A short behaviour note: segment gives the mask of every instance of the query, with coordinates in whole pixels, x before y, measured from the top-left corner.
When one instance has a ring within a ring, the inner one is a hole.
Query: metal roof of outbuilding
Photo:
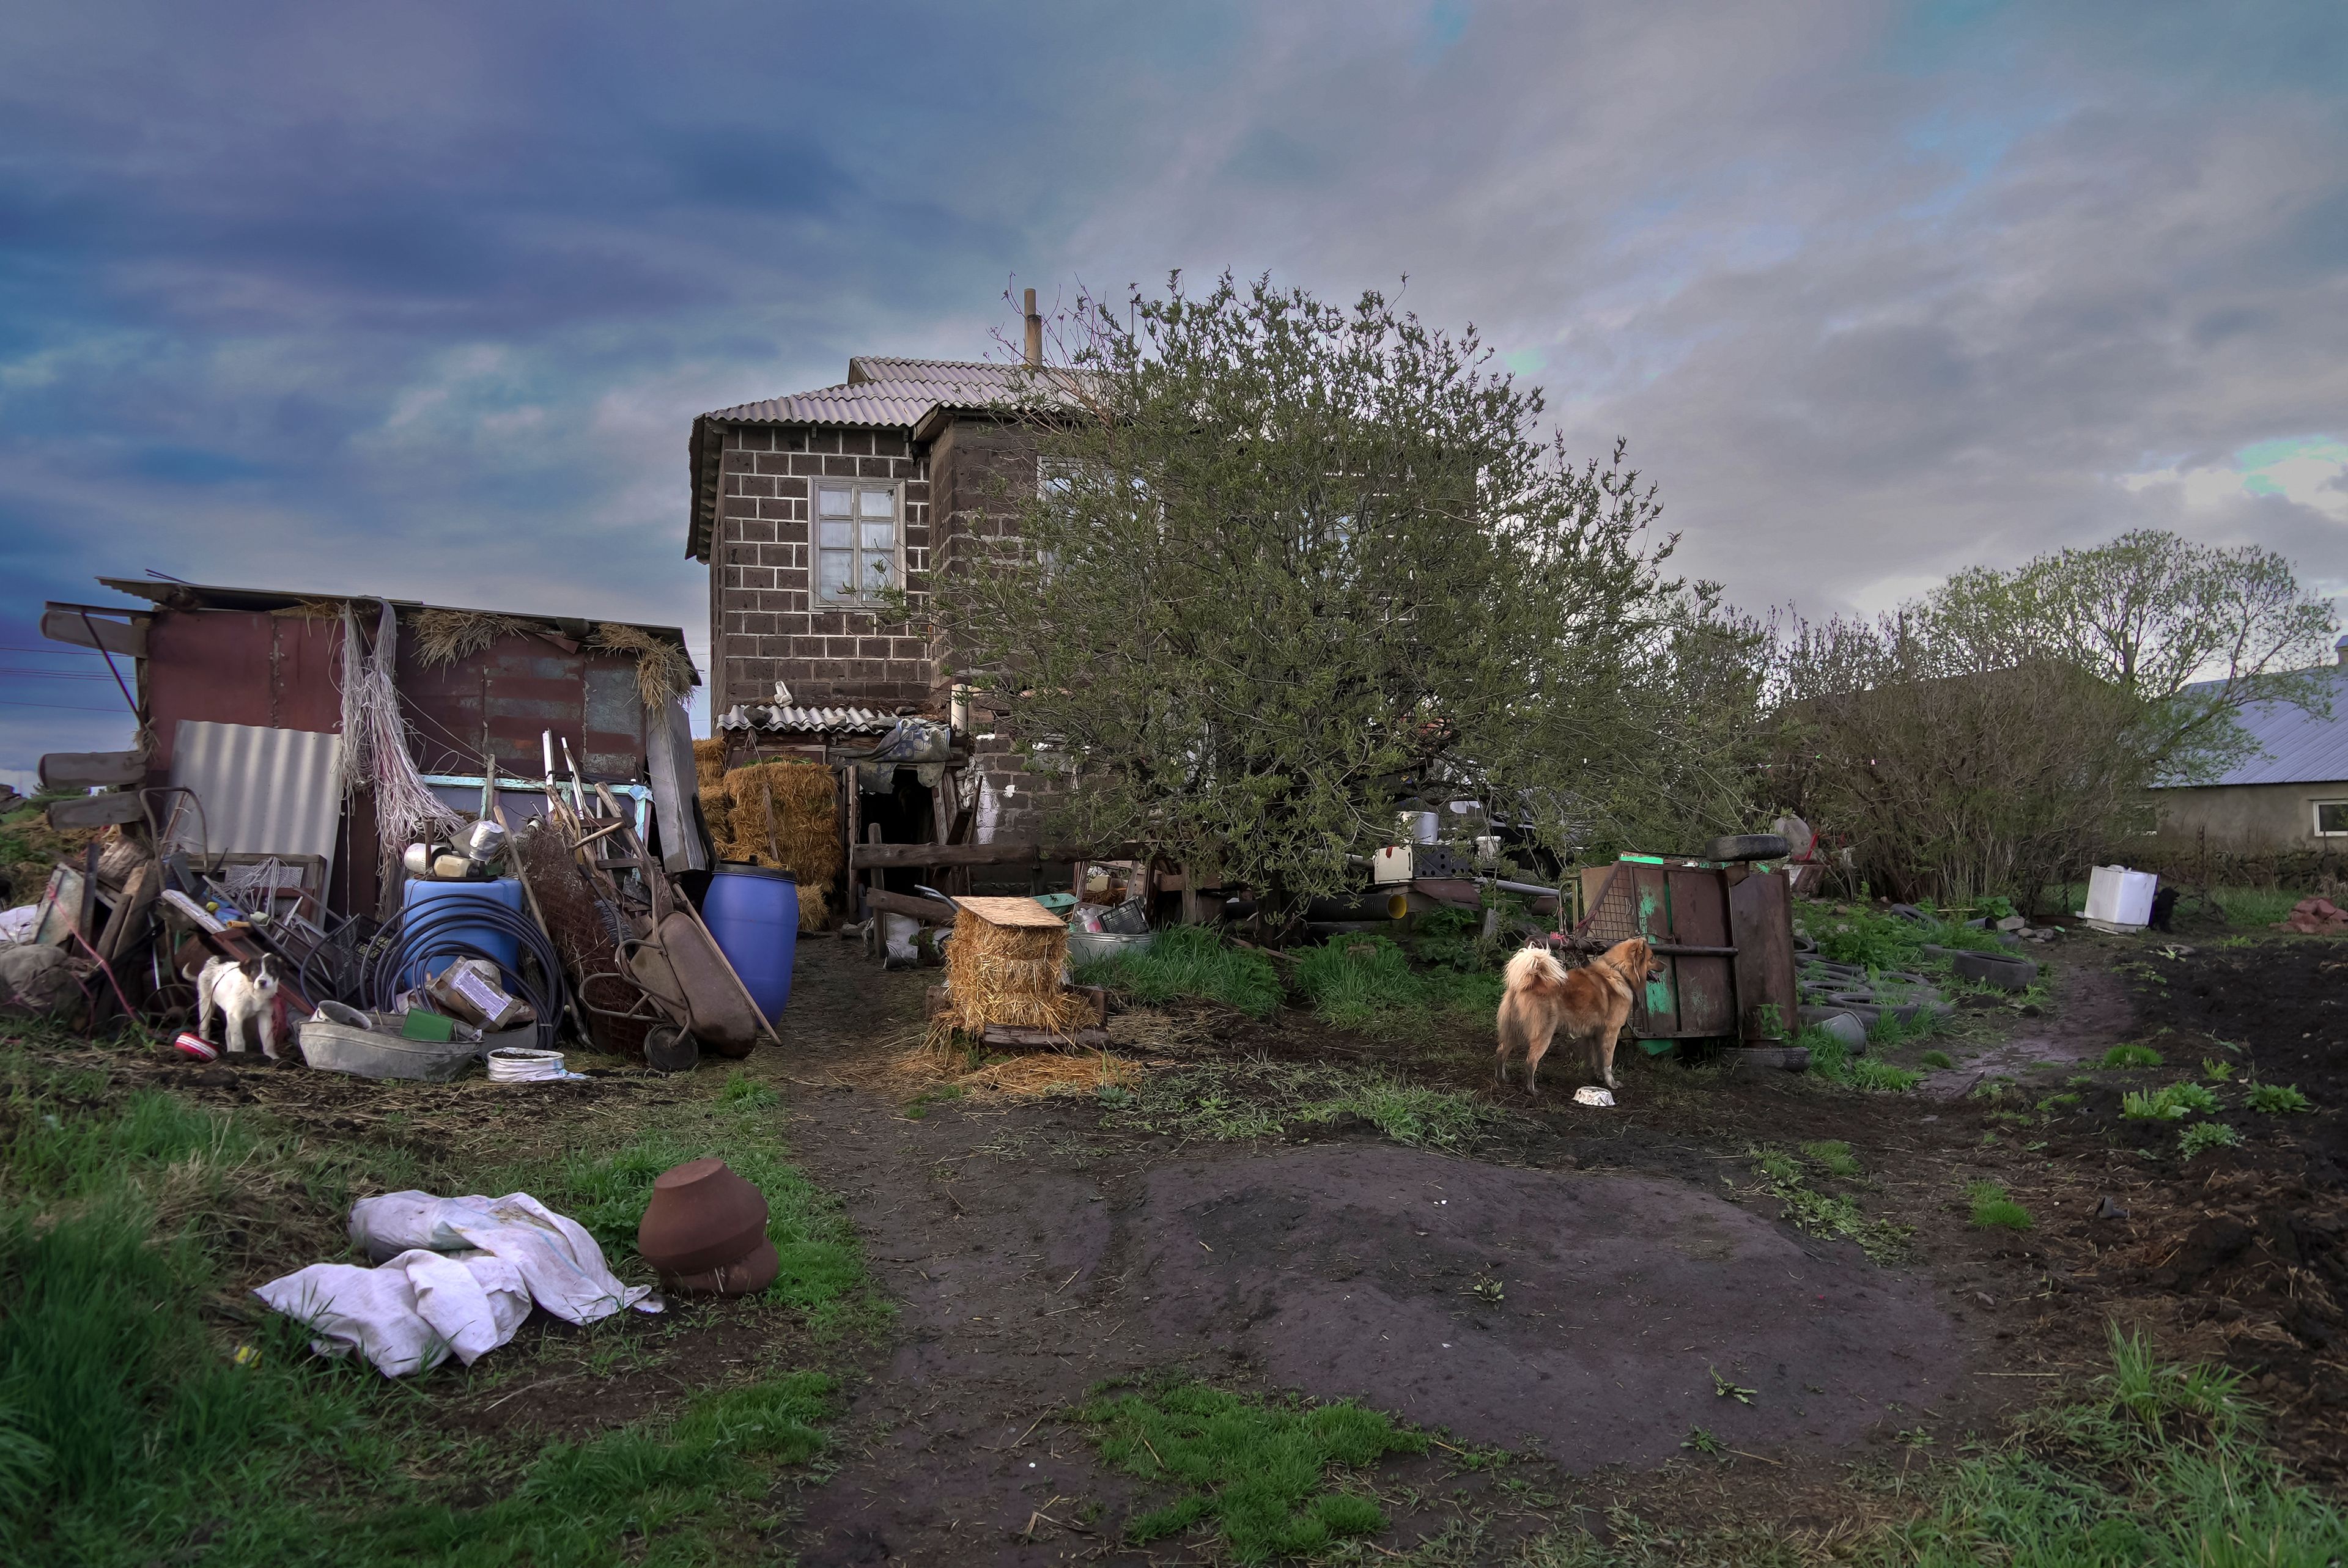
[[[2264,754],[2255,755],[2209,784],[2212,785],[2291,784],[2348,783],[2348,665],[2333,665],[2312,671],[2331,684],[2333,712],[2325,719],[2292,703],[2279,702],[2252,705],[2240,715],[2240,725],[2257,741]],[[2188,690],[2209,690],[2219,682],[2206,682]]]

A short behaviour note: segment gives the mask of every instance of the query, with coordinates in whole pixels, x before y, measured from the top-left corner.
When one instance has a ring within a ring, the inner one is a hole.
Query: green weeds
[[[1807,1173],[1793,1156],[1774,1146],[1761,1145],[1747,1150],[1761,1176],[1760,1189],[1784,1204],[1783,1218],[1813,1234],[1854,1241],[1871,1260],[1886,1264],[1904,1255],[1912,1229],[1891,1222],[1869,1219],[1848,1194],[1826,1194],[1807,1185]],[[1858,1168],[1846,1145],[1825,1143],[1804,1146],[1818,1169],[1831,1176],[1856,1175]]]
[[[2160,1053],[2149,1047],[2139,1044],[2125,1043],[2111,1047],[2100,1060],[2100,1065],[2105,1069],[2118,1070],[2160,1067],[2164,1062]]]
[[[2245,1101],[2250,1109],[2267,1114],[2298,1113],[2311,1112],[2313,1108],[2312,1101],[2295,1086],[2261,1083],[2250,1083],[2245,1089]]]
[[[1803,1156],[1827,1175],[1846,1179],[1857,1179],[1863,1173],[1848,1143],[1838,1140],[1804,1143],[1800,1147]]]
[[[1349,1113],[1375,1125],[1390,1139],[1407,1145],[1446,1149],[1462,1148],[1478,1130],[1498,1121],[1501,1113],[1468,1093],[1424,1087],[1375,1069],[1296,1064],[1258,1060],[1152,1073],[1114,1102],[1105,1093],[1099,1096],[1105,1111],[1129,1118],[1145,1131],[1179,1137],[1236,1141],[1273,1136],[1292,1125],[1318,1127]]]
[[[2242,1141],[2239,1132],[2227,1123],[2214,1122],[2204,1122],[2188,1128],[2179,1137],[2179,1157],[2188,1160],[2210,1148],[2240,1146]]]
[[[1392,1034],[1416,1029],[1439,1017],[1486,1019],[1497,1009],[1503,991],[1503,978],[1494,971],[1415,970],[1401,948],[1382,935],[1340,935],[1319,946],[1299,949],[1295,982],[1317,1017],[1338,1027]]]
[[[2219,1107],[2216,1096],[2198,1082],[2180,1081],[2152,1091],[2132,1091],[2123,1094],[2121,1111],[2123,1118],[2158,1121],[2181,1120],[2195,1113],[2212,1113]]]
[[[1968,1184],[1967,1195],[1972,1206],[1972,1225],[1982,1228],[1999,1228],[2020,1232],[2033,1229],[2034,1221],[2027,1209],[2009,1197],[2004,1186],[1993,1181],[1982,1180]]]
[[[1210,927],[1180,926],[1164,928],[1147,950],[1118,955],[1079,966],[1076,977],[1083,984],[1109,987],[1152,1004],[1189,998],[1216,1000],[1256,1018],[1269,1017],[1283,1000],[1283,989],[1272,959],[1262,952],[1230,945]]]
[[[1132,1518],[1124,1530],[1126,1542],[1139,1546],[1206,1524],[1220,1533],[1232,1559],[1245,1564],[1319,1553],[1344,1538],[1372,1535],[1386,1527],[1385,1514],[1370,1498],[1338,1487],[1333,1472],[1372,1465],[1387,1454],[1425,1452],[1428,1439],[1382,1414],[1350,1403],[1312,1405],[1252,1399],[1189,1383],[1156,1391],[1093,1399],[1078,1410],[1104,1461],[1147,1481],[1170,1484],[1181,1492],[1175,1501]]]

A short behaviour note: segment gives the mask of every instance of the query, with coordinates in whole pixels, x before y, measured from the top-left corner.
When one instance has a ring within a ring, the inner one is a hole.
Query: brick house
[[[842,384],[710,412],[695,419],[689,445],[692,492],[687,553],[710,566],[711,713],[717,730],[810,739],[874,736],[900,712],[947,720],[953,701],[942,643],[921,623],[896,618],[883,593],[901,589],[919,618],[934,574],[950,569],[973,538],[1001,536],[1009,525],[988,508],[992,498],[1035,485],[1036,456],[1019,409],[1035,403],[1042,328],[1029,292],[1026,364],[856,356]],[[983,711],[954,737],[982,838],[1028,830],[1041,781],[1019,768],[1007,726]]]

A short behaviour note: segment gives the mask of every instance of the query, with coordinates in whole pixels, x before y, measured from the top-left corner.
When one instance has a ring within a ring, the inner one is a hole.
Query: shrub
[[[2204,1122],[2186,1130],[2180,1137],[2179,1151],[2181,1158],[2189,1159],[2211,1147],[2238,1147],[2242,1142],[2240,1134],[2231,1127],[2222,1122]]]
[[[2164,1061],[2157,1051],[2140,1044],[2118,1044],[2109,1049],[2099,1061],[2103,1068],[2117,1070],[2158,1067]]]
[[[2264,1113],[2276,1114],[2311,1112],[2313,1107],[2309,1098],[2295,1086],[2253,1083],[2247,1087],[2245,1098],[2250,1108]]]
[[[1972,1224],[1977,1227],[2007,1229],[2019,1232],[2033,1229],[2034,1222],[2026,1208],[2010,1199],[2003,1186],[1994,1182],[1983,1180],[1968,1184],[1967,1194],[1972,1205]]]

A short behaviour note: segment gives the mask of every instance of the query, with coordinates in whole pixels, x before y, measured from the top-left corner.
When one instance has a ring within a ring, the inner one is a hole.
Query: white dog
[[[200,1011],[199,1034],[209,1038],[216,1011],[226,1017],[225,1047],[230,1052],[244,1051],[244,1026],[248,1020],[257,1020],[263,1052],[268,1060],[277,1061],[275,1004],[279,982],[275,955],[265,955],[256,959],[241,961],[214,956],[198,971],[185,976],[194,982]]]

